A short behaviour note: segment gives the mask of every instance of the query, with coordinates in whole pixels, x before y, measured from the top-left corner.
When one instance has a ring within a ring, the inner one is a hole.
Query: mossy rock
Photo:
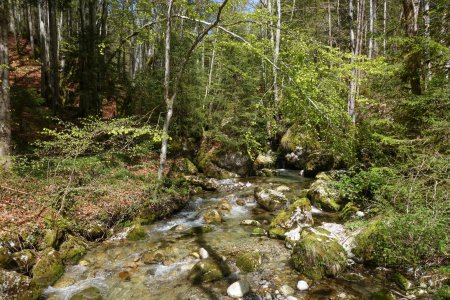
[[[401,274],[400,273],[396,273],[393,275],[393,279],[394,281],[397,285],[399,287],[403,290],[406,291],[411,289],[413,285],[408,279]]]
[[[90,241],[95,241],[103,238],[106,237],[107,233],[107,229],[105,225],[101,223],[89,223],[84,230],[84,237]]]
[[[200,235],[211,232],[215,229],[212,226],[208,225],[203,225],[201,226],[197,226],[190,228],[184,232],[187,235]]]
[[[384,260],[382,256],[382,253],[378,253],[377,249],[376,240],[376,235],[380,232],[384,225],[382,220],[377,218],[368,222],[361,230],[354,239],[354,243],[355,247],[352,249],[352,253],[357,257],[367,264],[371,264],[375,265],[382,264]]]
[[[64,272],[64,268],[62,260],[59,253],[55,250],[51,248],[46,248],[43,252],[34,267],[32,271],[32,279],[33,283],[40,287],[46,287],[52,284],[57,281]]]
[[[264,228],[254,228],[251,234],[253,236],[266,236],[267,234],[266,230],[262,229]]]
[[[101,300],[105,299],[103,298],[101,290],[96,287],[89,287],[85,289],[84,289],[81,291],[75,293],[70,299],[71,300]]]
[[[287,232],[295,227],[305,225],[305,224],[309,225],[313,224],[313,221],[311,211],[311,206],[310,201],[306,198],[300,198],[292,204],[286,209],[282,211],[271,221],[270,228],[281,228]]]
[[[0,268],[0,299],[8,299],[29,300],[33,300],[38,299],[41,293],[41,287],[37,286],[30,278],[24,275],[18,273],[14,271],[7,271]],[[3,295],[6,298],[2,298]]]
[[[219,280],[229,275],[231,270],[229,268],[223,261],[217,262],[211,258],[202,260],[196,264],[194,266],[189,273],[188,278],[191,282],[198,284],[204,282],[210,282]]]
[[[67,265],[72,265],[77,264],[80,259],[85,255],[86,251],[86,246],[84,242],[79,238],[72,236],[68,236],[67,240],[61,244],[60,249],[60,254],[64,264]]]
[[[381,290],[376,292],[371,295],[370,300],[396,300],[395,296],[388,290]]]
[[[204,212],[202,215],[203,220],[208,224],[220,224],[222,221],[222,217],[219,211],[215,209],[211,209]]]
[[[45,232],[43,240],[43,249],[50,247],[54,248],[56,249],[60,244],[64,235],[64,231],[62,229],[56,228],[52,228],[54,229],[46,229]]]
[[[12,255],[9,250],[9,249],[4,246],[1,243],[0,246],[0,268],[10,269],[11,263],[13,263]]]
[[[260,253],[256,251],[254,252],[249,252],[242,254],[237,257],[236,264],[239,269],[243,272],[252,272],[256,270],[261,266],[262,262],[262,258]]]
[[[254,189],[254,196],[257,203],[263,208],[268,211],[274,211],[282,208],[286,205],[287,201],[287,200],[286,196],[282,193],[274,190],[268,189],[262,189],[258,187]]]
[[[286,229],[285,231],[284,229],[277,227],[273,228],[270,228],[269,231],[269,237],[276,239],[284,240],[285,238]]]
[[[142,257],[142,261],[146,264],[156,264],[164,262],[166,258],[166,253],[162,250],[150,250],[146,252],[145,252]]]
[[[230,203],[228,199],[223,199],[219,202],[218,207],[219,211],[230,212],[232,208]]]
[[[186,158],[183,160],[185,172],[190,175],[196,175],[198,173],[198,169],[197,168],[193,162]]]
[[[330,233],[324,229],[320,231],[312,229],[306,229],[302,231],[302,237],[293,248],[292,257],[295,267],[298,271],[315,280],[319,280],[325,276],[336,276],[347,266],[347,257],[345,249],[340,245],[338,241],[332,238]]]
[[[344,207],[340,213],[339,215],[342,220],[347,220],[351,218],[358,210],[359,212],[359,207],[358,207],[352,202],[348,202]]]
[[[12,256],[13,259],[18,268],[19,272],[23,273],[27,273],[32,269],[36,262],[37,258],[36,252],[30,249],[25,249],[18,252],[15,252]]]
[[[142,226],[138,223],[134,225],[133,225],[127,234],[127,239],[131,241],[135,241],[144,239],[146,236],[146,234]]]
[[[307,197],[319,208],[321,208],[327,211],[339,211],[341,207],[338,201],[338,197],[336,191],[332,188],[330,186],[328,182],[323,180],[316,180],[311,186],[307,193]]]

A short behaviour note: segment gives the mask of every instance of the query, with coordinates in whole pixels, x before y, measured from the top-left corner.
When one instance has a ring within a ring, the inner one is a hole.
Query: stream
[[[258,220],[265,229],[275,214],[260,209],[254,200],[253,191],[256,186],[276,188],[281,185],[289,187],[291,191],[283,192],[288,196],[308,187],[310,180],[303,178],[293,171],[281,170],[279,176],[275,177],[220,181],[222,187],[216,192],[207,192],[193,197],[188,206],[170,218],[144,227],[147,237],[138,241],[128,241],[122,232],[99,244],[85,255],[78,265],[67,267],[64,274],[58,282],[45,290],[44,295],[47,299],[109,299],[113,300],[140,299],[233,299],[227,296],[227,287],[238,279],[244,279],[250,284],[251,292],[243,299],[289,299],[280,292],[283,285],[291,286],[295,291],[292,296],[298,299],[370,299],[370,295],[381,288],[389,288],[391,284],[385,278],[385,270],[364,268],[357,264],[351,264],[343,274],[337,278],[329,278],[310,284],[310,288],[303,292],[296,289],[297,282],[305,278],[294,269],[290,261],[290,250],[285,247],[284,241],[262,237],[252,236],[253,226],[244,226],[240,224],[243,219]],[[218,281],[194,285],[188,279],[188,273],[199,260],[191,253],[198,252],[200,248],[204,248],[212,259],[225,261],[231,272],[230,276]],[[212,225],[213,231],[199,234],[187,234],[190,228],[200,228],[204,223],[200,211],[217,206],[222,199],[227,199],[232,209],[224,214],[222,224]],[[241,274],[235,264],[236,256],[247,251],[259,251],[262,256],[262,266],[258,271]],[[343,227],[337,223],[337,215],[325,213],[317,209],[313,209],[314,226]],[[165,260],[158,264],[144,264],[143,255],[151,249],[160,249],[165,255]],[[81,296],[84,291],[89,291],[85,296]]]

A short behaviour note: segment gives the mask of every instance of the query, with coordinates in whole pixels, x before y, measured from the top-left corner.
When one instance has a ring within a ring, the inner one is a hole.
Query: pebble
[[[289,296],[285,299],[288,300],[297,300],[299,299],[293,296]]]
[[[202,259],[205,259],[209,257],[209,254],[206,249],[202,248],[199,249],[199,254]]]
[[[264,299],[267,300],[273,300],[273,299],[270,293],[266,293]]]
[[[249,284],[245,281],[242,280],[235,282],[228,287],[227,292],[228,297],[237,298],[243,297],[248,291],[249,293],[250,288]]]
[[[297,289],[301,291],[305,291],[308,290],[309,286],[307,282],[303,280],[299,280],[301,281],[298,281],[297,285]]]
[[[365,213],[361,211],[357,211],[356,214],[356,216],[361,218],[365,216]]]

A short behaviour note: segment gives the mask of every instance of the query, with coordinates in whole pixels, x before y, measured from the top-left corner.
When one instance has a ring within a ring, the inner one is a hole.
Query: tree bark
[[[329,46],[332,47],[333,47],[332,34],[332,22],[331,5],[331,1],[329,0],[327,4],[328,18],[328,34]]]
[[[273,60],[274,64],[273,68],[273,72],[274,98],[275,120],[278,122],[280,118],[279,105],[280,97],[280,93],[278,79],[278,67],[277,69],[278,63],[280,50],[281,32],[281,0],[276,0],[276,23],[275,40]]]
[[[388,8],[387,4],[387,0],[384,0],[383,7],[383,54],[386,55],[387,41],[386,42],[387,35],[386,37],[387,29],[387,8]]]
[[[8,35],[9,25],[8,27],[9,14],[8,1],[2,1],[0,4],[0,78],[1,82],[0,105],[0,169],[8,170],[11,164],[10,158],[11,136],[11,131],[10,127],[11,123],[10,110],[9,85],[9,71],[8,48]]]
[[[56,0],[48,0],[49,21],[50,41],[50,81],[49,83],[51,95],[51,107],[54,114],[56,114],[56,111],[59,104],[60,95],[59,80],[59,69],[58,46],[58,32],[56,12]]]
[[[41,69],[41,96],[46,99],[48,99],[49,91],[48,87],[49,77],[49,46],[47,37],[48,33],[47,27],[48,21],[47,5],[46,1],[40,1],[38,8],[39,18],[40,47]]]
[[[410,47],[405,48],[406,66],[406,74],[405,79],[409,81],[411,88],[411,92],[416,95],[421,95],[422,93],[420,74],[421,60],[420,55]],[[417,36],[418,32],[418,20],[420,5],[420,0],[403,0],[403,23],[405,34],[408,38],[413,38]]]

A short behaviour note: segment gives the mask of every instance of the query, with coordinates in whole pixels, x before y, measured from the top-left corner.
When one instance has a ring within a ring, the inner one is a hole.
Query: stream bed
[[[307,188],[310,182],[293,171],[280,170],[280,175],[276,177],[221,181],[221,188],[216,192],[209,192],[194,196],[187,207],[170,218],[144,227],[146,234],[144,239],[137,241],[126,240],[124,232],[119,233],[90,250],[77,265],[67,267],[63,276],[57,283],[45,290],[44,296],[51,300],[102,299],[120,300],[133,299],[233,299],[227,296],[227,286],[239,279],[244,279],[250,284],[251,292],[243,299],[292,299],[282,293],[282,286],[287,285],[294,289],[292,296],[298,299],[369,299],[372,293],[383,288],[390,288],[392,283],[386,280],[386,270],[365,268],[357,264],[351,264],[343,274],[337,278],[329,278],[316,282],[310,282],[310,288],[306,291],[298,291],[296,287],[298,280],[307,280],[293,268],[290,258],[290,250],[285,247],[284,241],[251,235],[255,226],[244,226],[240,224],[242,220],[249,219],[256,220],[266,227],[275,214],[260,209],[254,200],[253,191],[256,186],[276,188],[281,185],[291,188],[284,194],[297,194],[302,190]],[[211,259],[224,261],[232,274],[222,280],[194,285],[188,279],[188,273],[199,260],[196,256],[200,248],[206,249]],[[215,207],[226,198],[232,207],[224,214],[222,224],[211,225],[213,231],[194,234],[189,234],[193,228],[200,228],[205,224],[200,212],[211,207]],[[245,252],[258,250],[262,256],[262,264],[259,270],[249,273],[241,273],[235,264],[237,255]],[[317,209],[313,209],[314,226],[339,226],[336,215],[324,213]],[[150,250],[160,250],[164,255],[164,261],[156,264],[146,264],[143,256]]]

